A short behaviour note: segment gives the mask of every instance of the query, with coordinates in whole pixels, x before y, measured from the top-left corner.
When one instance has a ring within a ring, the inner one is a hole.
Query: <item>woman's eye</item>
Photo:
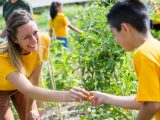
[[[29,36],[27,36],[23,38],[25,39],[23,40],[28,39],[29,39]]]
[[[35,34],[33,35],[38,35],[38,31],[37,31],[33,33]]]

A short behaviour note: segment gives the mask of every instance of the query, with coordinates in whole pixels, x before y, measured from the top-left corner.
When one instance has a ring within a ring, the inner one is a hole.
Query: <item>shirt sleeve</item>
[[[64,21],[64,25],[67,26],[71,23],[70,22],[69,20],[65,15],[63,18]]]
[[[39,53],[40,57],[40,61],[42,61],[42,62],[47,60],[49,56],[50,40],[50,38],[48,34],[42,33],[40,39]]]
[[[2,75],[5,80],[9,74],[13,72],[18,71],[17,68],[12,65],[8,59],[0,57],[1,64],[0,67],[1,75]]]
[[[138,83],[137,98],[136,96],[137,101],[158,101],[159,103],[160,99],[160,89],[159,72],[159,67],[155,64],[157,63],[155,63],[146,57],[142,55],[143,56],[139,56],[138,61],[137,60],[135,64],[135,68],[138,78]]]

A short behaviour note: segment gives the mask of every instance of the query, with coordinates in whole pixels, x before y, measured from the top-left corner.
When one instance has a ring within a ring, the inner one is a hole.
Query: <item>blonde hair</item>
[[[25,75],[26,75],[26,72],[22,63],[21,56],[21,49],[19,45],[14,43],[15,38],[16,40],[17,30],[18,28],[23,25],[26,24],[31,21],[34,21],[33,16],[32,18],[31,14],[26,11],[21,9],[18,9],[14,11],[13,12],[8,19],[6,29],[7,29],[7,33],[8,43],[4,43],[0,45],[0,54],[5,53],[3,52],[8,52],[10,61],[11,61],[11,64],[16,67],[19,71],[20,72]]]

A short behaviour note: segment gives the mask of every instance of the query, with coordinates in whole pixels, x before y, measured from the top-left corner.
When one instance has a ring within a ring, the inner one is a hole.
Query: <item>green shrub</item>
[[[79,17],[79,24],[84,31],[79,42],[80,46],[78,52],[78,57],[79,63],[78,67],[79,67],[82,73],[81,84],[87,91],[96,90],[117,95],[131,95],[136,89],[137,80],[133,71],[132,63],[131,54],[125,53],[123,49],[118,46],[115,42],[108,25],[106,22],[106,15],[109,10],[114,3],[114,1],[109,1],[112,3],[109,3],[104,0],[97,0],[86,9]],[[98,120],[98,118],[105,119],[113,118],[114,119],[134,119],[134,112],[130,111],[125,113],[123,109],[118,108],[114,107],[113,111],[109,111],[114,106],[107,105],[97,108],[91,107],[87,104],[81,110],[86,113],[89,111],[89,117],[85,115],[81,115],[81,119],[86,120],[94,119]]]

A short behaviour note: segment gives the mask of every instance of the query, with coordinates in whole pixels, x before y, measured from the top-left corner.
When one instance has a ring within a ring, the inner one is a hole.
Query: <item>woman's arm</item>
[[[87,100],[88,94],[89,96],[89,93],[83,89],[79,88],[80,87],[75,87],[73,88],[69,91],[58,91],[46,89],[35,86],[34,87],[31,83],[25,76],[18,72],[14,72],[10,74],[7,77],[7,78],[20,92],[29,97],[32,99],[36,99],[40,100],[54,102],[52,101],[57,102],[70,102],[74,101]]]
[[[39,86],[39,85],[41,74],[42,66],[42,62],[40,65],[39,63],[31,75],[29,79],[33,85],[38,86]],[[32,108],[33,104],[37,104],[33,102],[35,102],[33,99],[27,98],[26,111],[28,114],[28,111],[32,110]]]
[[[37,66],[31,75],[29,79],[33,85],[38,86],[40,81],[41,74],[42,68],[42,63],[38,64]]]

